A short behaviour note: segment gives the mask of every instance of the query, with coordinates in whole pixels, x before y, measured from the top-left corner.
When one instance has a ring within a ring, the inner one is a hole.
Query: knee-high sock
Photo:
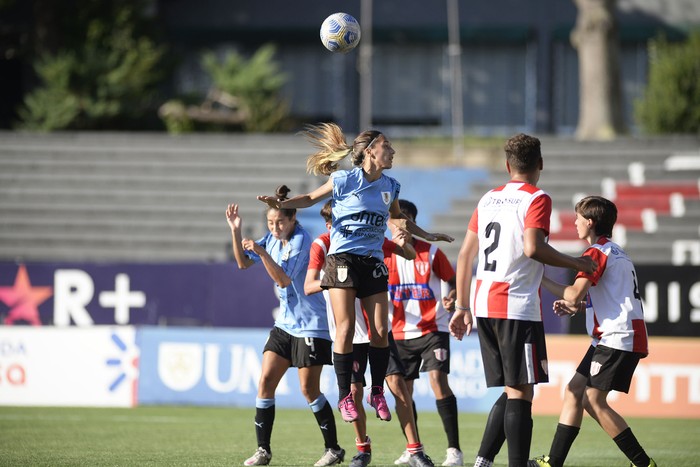
[[[460,450],[458,422],[457,398],[453,395],[443,399],[436,400],[436,404],[438,413],[441,418],[445,432],[447,436],[448,446]]]
[[[550,448],[549,457],[550,458],[549,463],[554,467],[562,467],[570,449],[580,430],[580,427],[571,426],[559,423],[556,430],[555,435]]]
[[[352,375],[353,355],[352,353],[344,354],[340,354],[333,352],[333,360],[339,391],[339,399],[342,400],[350,393],[351,379]]]
[[[368,357],[372,382],[372,387],[383,387],[388,365],[389,357],[389,347],[381,347],[383,348],[369,346]]]
[[[635,466],[647,466],[651,463],[649,457],[641,446],[629,427],[614,438],[613,439],[619,448]]]
[[[532,403],[529,401],[521,399],[507,399],[504,423],[504,429],[508,446],[509,467],[526,467],[529,456],[532,434],[532,417],[531,413]]]
[[[507,396],[504,392],[494,404],[489,414],[479,450],[477,455],[492,462],[500,450],[506,438],[504,428],[504,422]]]
[[[264,399],[256,398],[256,404],[255,427],[256,435],[258,446],[264,448],[267,452],[271,453],[271,449],[270,445],[271,439],[271,435],[275,417],[275,399]]]
[[[325,448],[339,449],[337,438],[337,433],[333,410],[324,395],[320,394],[318,398],[309,405],[313,412],[318,424],[324,439]]]

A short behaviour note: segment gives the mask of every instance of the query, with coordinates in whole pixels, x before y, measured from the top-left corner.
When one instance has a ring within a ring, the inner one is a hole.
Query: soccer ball
[[[326,48],[332,52],[347,53],[358,45],[361,37],[361,32],[360,25],[354,17],[346,13],[339,12],[328,16],[321,25],[320,34],[321,41]]]

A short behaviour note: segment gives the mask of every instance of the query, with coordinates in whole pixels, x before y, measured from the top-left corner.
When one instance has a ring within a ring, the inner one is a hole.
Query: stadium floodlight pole
[[[361,0],[361,19],[362,37],[359,46],[359,63],[358,65],[360,77],[359,104],[359,132],[370,129],[372,124],[372,19],[373,0]]]
[[[458,0],[447,0],[448,51],[450,69],[451,107],[452,125],[453,153],[456,161],[462,161],[464,150],[464,132],[463,99],[461,59],[460,28],[460,23],[458,5]]]

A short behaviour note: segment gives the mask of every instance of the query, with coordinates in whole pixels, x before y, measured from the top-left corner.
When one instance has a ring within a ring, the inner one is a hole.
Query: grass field
[[[0,407],[0,466],[237,466],[254,451],[256,444],[252,421],[254,409],[198,407],[141,407],[132,409],[44,408]],[[629,418],[629,422],[640,441],[659,466],[700,466],[700,420],[644,419]],[[272,440],[273,456],[272,465],[310,466],[323,454],[322,438],[310,411],[279,409]],[[625,466],[630,464],[595,422],[587,418],[568,458],[568,466],[592,467]],[[405,447],[397,420],[387,423],[372,419],[369,423],[369,432],[373,442],[373,466],[391,465]],[[419,430],[427,452],[438,465],[444,460],[445,438],[439,417],[433,412],[419,412]],[[473,462],[486,418],[486,414],[460,414],[460,437],[467,465]],[[531,454],[538,455],[548,450],[556,423],[556,417],[535,417]],[[340,443],[348,451],[345,466],[354,452],[353,433],[350,425],[341,422],[338,427]],[[506,465],[507,456],[505,447],[495,461],[500,466]]]

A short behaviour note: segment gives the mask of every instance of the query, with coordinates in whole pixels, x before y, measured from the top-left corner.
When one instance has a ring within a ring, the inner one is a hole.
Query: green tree
[[[230,52],[220,61],[213,52],[205,53],[202,60],[203,67],[210,74],[214,87],[239,99],[247,116],[243,124],[244,130],[264,132],[279,130],[283,127],[288,115],[288,106],[280,96],[280,91],[287,79],[286,75],[280,72],[278,64],[274,61],[275,47],[269,44],[258,49],[253,56],[247,59],[235,52]]]
[[[700,31],[694,31],[684,43],[670,43],[663,37],[652,40],[650,46],[649,80],[643,97],[635,103],[635,117],[644,132],[652,134],[675,133],[700,133]]]
[[[159,108],[159,115],[170,133],[183,133],[201,130],[207,131],[211,130],[220,131],[233,128],[251,132],[269,132],[287,129],[288,115],[288,104],[282,99],[280,91],[287,78],[279,69],[278,65],[274,60],[275,46],[265,45],[260,48],[248,59],[236,52],[228,52],[222,59],[212,52],[205,53],[202,57],[202,67],[209,76],[212,84],[204,100],[199,96],[188,96],[168,101]]]
[[[63,129],[137,128],[148,113],[155,113],[157,86],[164,76],[162,64],[165,49],[137,29],[141,24],[142,1],[132,1],[100,3],[88,0],[74,2],[86,8],[73,16],[73,26],[79,26],[63,42],[57,51],[46,46],[33,65],[41,84],[26,96],[19,112],[22,128],[48,131]],[[46,30],[54,31],[68,25],[60,25]]]

